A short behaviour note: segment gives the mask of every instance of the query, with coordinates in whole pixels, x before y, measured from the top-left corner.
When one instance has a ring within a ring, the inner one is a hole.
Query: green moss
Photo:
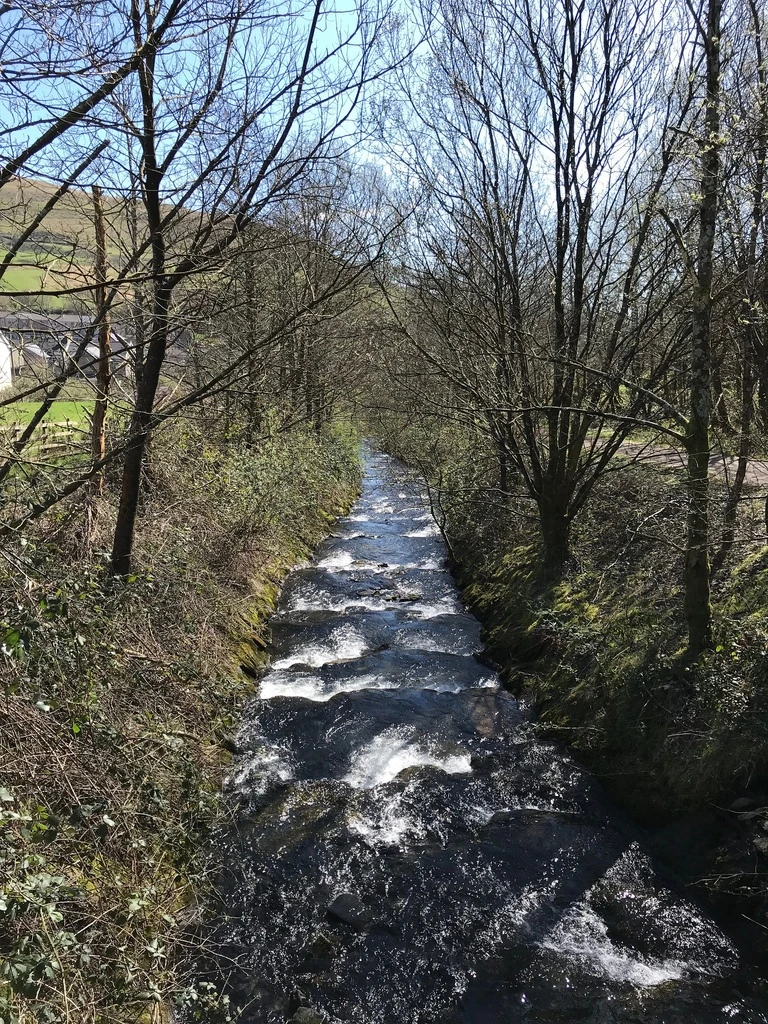
[[[763,662],[768,641],[768,548],[751,553],[716,590],[717,651],[693,666],[684,659],[685,639],[678,555],[674,547],[616,526],[641,519],[643,504],[665,509],[675,526],[680,522],[677,498],[668,498],[669,475],[636,469],[598,493],[574,536],[575,557],[557,582],[544,578],[536,547],[514,523],[500,524],[494,509],[470,519],[461,514],[466,502],[449,508],[449,529],[462,556],[459,573],[465,597],[484,625],[489,656],[500,666],[507,685],[534,705],[539,730],[566,740],[622,803],[641,818],[657,821],[717,801],[766,776],[768,749],[768,673]]]
[[[718,606],[718,611],[721,618],[741,620],[759,629],[768,626],[768,547],[763,547],[750,555],[733,569],[725,586],[723,594]]]

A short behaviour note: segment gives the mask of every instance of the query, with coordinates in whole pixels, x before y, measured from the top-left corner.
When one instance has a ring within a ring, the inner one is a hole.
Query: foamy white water
[[[397,793],[380,802],[375,811],[368,815],[352,815],[348,824],[350,831],[364,839],[368,845],[374,847],[382,845],[399,847],[404,845],[407,839],[422,835],[424,831],[423,823],[416,822],[405,810],[402,803],[402,794]]]
[[[343,569],[351,567],[356,562],[352,554],[343,550],[339,550],[327,556],[317,563],[317,568],[334,569]]]
[[[316,612],[323,611],[343,613],[352,608],[361,609],[369,611],[381,611],[391,608],[391,603],[380,597],[370,596],[353,596],[334,599],[325,595],[320,597],[308,598],[297,598],[289,605],[289,610],[295,612]]]
[[[411,570],[426,570],[447,572],[443,560],[433,557],[418,561],[398,563],[383,561],[379,562],[367,560],[353,560],[346,562],[346,554],[341,556],[339,561],[334,560],[333,562],[324,560],[318,564],[318,568],[341,569],[350,568],[357,572],[390,575]]]
[[[627,983],[637,987],[654,987],[683,978],[689,969],[686,964],[676,960],[658,961],[640,959],[636,954],[620,948],[610,938],[606,923],[586,904],[581,904],[572,908],[542,942],[543,947],[578,961],[581,967],[615,982]]]
[[[310,667],[318,667],[331,663],[357,659],[369,650],[369,645],[366,639],[350,625],[344,624],[333,632],[328,642],[323,644],[307,644],[299,647],[291,654],[274,662],[271,667],[275,670],[285,669],[297,665],[306,665]]]
[[[356,754],[350,770],[343,780],[353,787],[369,789],[393,780],[398,775],[408,768],[418,766],[431,766],[451,774],[467,773],[471,771],[470,755],[466,754],[434,754],[422,742],[415,739],[411,731],[398,727],[387,730],[375,737],[371,744]]]
[[[405,533],[405,536],[409,538],[425,538],[439,535],[440,531],[436,524],[434,523],[421,528],[415,529]]]
[[[419,618],[424,619],[429,619],[444,615],[453,615],[462,613],[464,610],[459,600],[452,598],[445,598],[439,601],[417,605],[417,610]]]
[[[276,672],[265,676],[260,685],[260,698],[266,700],[280,696],[296,697],[321,702],[326,702],[339,693],[360,691],[366,689],[384,689],[391,688],[391,682],[384,677],[372,673],[356,676],[335,684],[326,684],[320,676],[307,674],[291,675]]]
[[[265,791],[274,779],[284,782],[293,778],[294,770],[285,751],[277,747],[265,747],[253,751],[237,761],[235,769],[224,778],[224,787],[234,791],[254,794]]]

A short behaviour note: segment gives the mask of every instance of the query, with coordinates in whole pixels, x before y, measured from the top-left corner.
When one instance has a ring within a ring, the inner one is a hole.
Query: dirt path
[[[626,441],[621,446],[621,452],[639,463],[654,464],[664,468],[685,469],[687,460],[685,452],[669,447],[644,442]],[[737,457],[723,454],[713,454],[710,458],[710,474],[724,481],[732,483],[736,473],[738,461]],[[748,463],[744,486],[768,489],[768,461],[752,460]]]

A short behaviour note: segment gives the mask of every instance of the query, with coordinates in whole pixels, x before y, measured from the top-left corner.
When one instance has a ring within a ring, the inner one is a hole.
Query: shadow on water
[[[607,803],[598,785],[557,746],[536,739],[515,702],[477,657],[481,650],[479,625],[462,606],[424,495],[408,472],[387,456],[369,453],[363,495],[308,566],[296,570],[287,581],[273,624],[272,665],[245,714],[228,786],[238,822],[220,841],[222,912],[214,940],[234,998],[251,1024],[285,1021],[301,1000],[326,1020],[362,1024],[648,1022],[666,1024],[768,1021],[761,981],[742,965],[736,948],[705,913],[664,883],[633,827]]]

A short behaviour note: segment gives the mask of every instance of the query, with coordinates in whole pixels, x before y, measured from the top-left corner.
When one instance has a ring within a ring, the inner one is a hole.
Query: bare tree
[[[159,0],[151,4],[130,3],[119,7],[105,20],[98,5],[75,10],[84,27],[80,38],[66,32],[65,18],[47,57],[39,91],[9,119],[5,135],[19,143],[6,162],[4,182],[23,166],[32,174],[56,174],[79,153],[86,153],[75,175],[64,178],[57,194],[68,194],[86,169],[104,193],[109,247],[116,253],[108,279],[84,265],[82,253],[101,248],[94,239],[79,240],[69,264],[81,280],[64,279],[30,293],[14,291],[16,300],[69,300],[92,310],[92,328],[57,373],[46,373],[15,398],[41,394],[40,406],[0,472],[6,479],[32,441],[37,427],[73,376],[94,374],[80,359],[110,315],[131,322],[135,390],[129,408],[130,430],[109,451],[89,453],[89,462],[70,460],[43,494],[28,492],[26,510],[15,508],[5,528],[14,529],[97,475],[108,462],[123,462],[121,492],[112,563],[116,574],[129,570],[144,462],[152,429],[168,415],[229,386],[247,362],[295,328],[298,322],[358,279],[379,245],[359,238],[350,253],[335,257],[321,284],[271,322],[253,323],[246,351],[233,353],[204,380],[185,384],[166,356],[175,341],[188,349],[213,279],[222,274],[230,250],[248,229],[257,229],[301,194],[305,181],[327,161],[331,164],[364,137],[361,94],[386,71],[387,5],[366,0],[341,13],[316,0],[276,11],[247,0],[234,6],[215,0]],[[45,106],[44,91],[54,76],[74,83],[68,99]],[[157,416],[156,399],[165,376],[175,396]],[[25,39],[16,23],[7,36],[7,52]],[[19,231],[34,233],[52,207],[41,215],[20,225]],[[110,139],[109,160],[99,160],[104,143],[94,152],[94,137]],[[313,408],[319,418],[326,402],[315,397]],[[92,65],[76,66],[86,50]],[[28,47],[22,57],[29,65],[34,50]]]
[[[694,290],[691,317],[690,367],[690,411],[685,440],[688,459],[689,502],[685,570],[685,612],[688,625],[689,649],[694,656],[712,644],[712,623],[709,580],[709,498],[711,347],[713,260],[717,224],[720,159],[720,72],[721,0],[709,0],[704,12],[692,10],[705,56],[706,84],[703,132],[700,142],[701,166],[698,238],[695,262],[691,267],[694,278]]]
[[[737,518],[750,458],[753,454],[753,430],[759,405],[759,421],[764,430],[768,417],[768,330],[766,311],[768,300],[768,258],[766,230],[766,160],[768,156],[768,77],[766,71],[766,31],[764,11],[752,0],[746,0],[735,21],[738,31],[731,33],[736,51],[724,70],[725,80],[720,93],[724,136],[730,141],[723,149],[720,189],[721,213],[719,225],[721,276],[730,279],[719,327],[735,364],[733,376],[738,397],[736,412],[739,425],[738,458],[725,509],[722,542],[713,563],[716,568],[721,567],[735,543]]]
[[[350,118],[366,81],[374,74],[373,52],[382,24],[382,9],[363,0],[332,42],[319,25],[328,14],[320,0],[297,8],[293,18],[265,14],[259,5],[201,5],[196,14],[194,41],[180,54],[174,50],[142,62],[137,71],[136,94],[120,100],[129,145],[137,145],[141,155],[141,196],[147,228],[145,247],[150,259],[150,319],[122,477],[121,495],[112,556],[113,573],[129,571],[144,456],[153,421],[153,406],[166,356],[173,315],[173,297],[180,285],[211,271],[247,226],[265,215],[273,204],[298,189],[308,169],[324,158]],[[136,40],[152,32],[157,12],[134,5],[130,11]],[[179,98],[177,86],[180,77],[194,83],[193,89]]]
[[[365,349],[373,308],[380,309],[380,298],[373,278],[365,270],[393,216],[379,183],[369,169],[342,159],[318,166],[308,174],[302,192],[278,205],[269,218],[249,227],[241,236],[199,313],[206,326],[194,348],[193,371],[195,382],[201,382],[239,353],[246,358],[241,373],[223,386],[206,406],[211,415],[225,420],[228,433],[254,443],[264,434],[286,430],[303,423],[319,429],[354,398],[367,379]],[[278,325],[290,315],[292,322],[269,349],[254,347],[265,325]],[[350,257],[357,262],[355,281],[342,291],[336,290],[340,271],[350,273]],[[329,300],[317,302],[326,293]]]
[[[107,408],[111,378],[111,329],[106,300],[107,264],[107,239],[102,192],[98,186],[93,186],[93,193],[96,258],[95,274],[96,278],[95,302],[97,309],[104,310],[98,329],[98,349],[99,355],[96,373],[96,397],[92,418],[92,455],[95,462],[102,461],[106,453],[106,438],[105,433]],[[99,495],[103,489],[103,476],[99,473],[94,479],[93,491]]]
[[[405,173],[409,186],[418,180],[422,190],[421,218],[404,255],[407,302],[392,301],[392,309],[422,360],[444,383],[427,404],[486,431],[499,450],[499,485],[505,490],[510,474],[517,475],[537,506],[547,569],[557,574],[568,557],[570,526],[633,426],[674,413],[675,424],[659,427],[681,443],[686,422],[657,392],[686,335],[676,302],[684,269],[659,211],[673,187],[694,95],[692,80],[698,55],[689,44],[690,32],[672,5],[615,1],[600,5],[576,5],[567,0],[553,0],[539,5],[424,5],[423,18],[435,25],[424,92],[404,88],[409,102],[400,127],[408,139]],[[670,32],[682,43],[676,65],[667,64]]]

